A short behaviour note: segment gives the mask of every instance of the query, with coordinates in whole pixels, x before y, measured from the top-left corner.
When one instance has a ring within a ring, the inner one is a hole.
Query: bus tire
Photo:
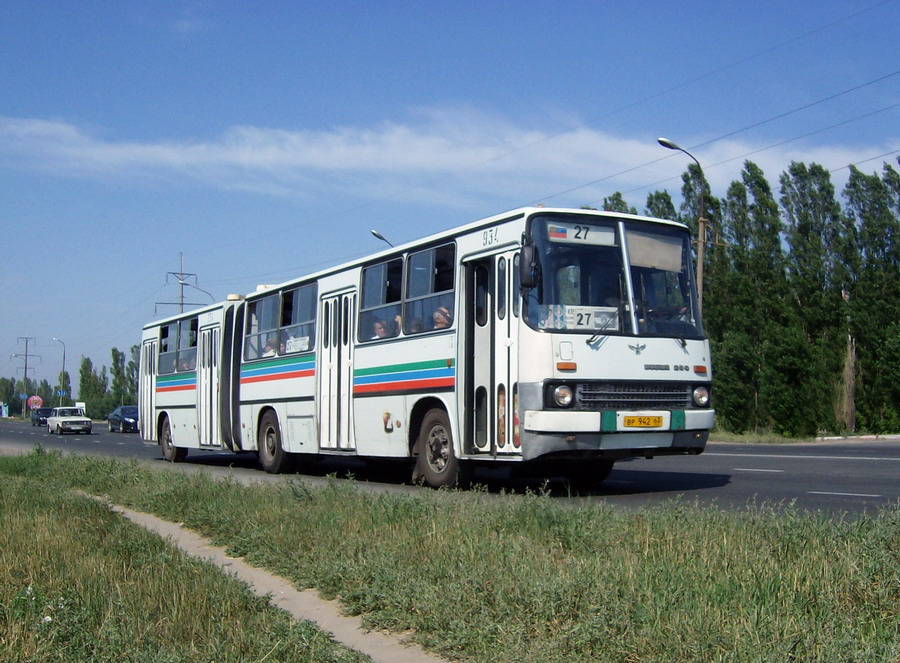
[[[258,456],[261,467],[268,473],[281,473],[288,470],[290,463],[290,455],[284,451],[277,417],[274,411],[269,411],[261,419],[258,435]]]
[[[454,487],[461,483],[460,461],[455,456],[449,419],[444,409],[434,408],[427,412],[422,422],[417,442],[417,455],[414,479],[417,483],[420,479],[431,488]]]
[[[164,458],[168,461],[173,463],[183,461],[187,455],[187,449],[178,447],[173,444],[170,423],[168,417],[165,417],[161,427],[160,440],[160,444]]]

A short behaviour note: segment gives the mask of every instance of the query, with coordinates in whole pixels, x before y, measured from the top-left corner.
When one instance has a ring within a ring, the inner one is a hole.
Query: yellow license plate
[[[623,422],[623,427],[650,428],[660,428],[663,424],[663,416],[625,416]]]

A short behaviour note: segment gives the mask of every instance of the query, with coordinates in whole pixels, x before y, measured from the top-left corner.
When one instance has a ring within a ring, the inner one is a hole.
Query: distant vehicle
[[[42,407],[40,408],[36,408],[32,410],[31,421],[32,426],[41,425],[46,425],[48,416],[52,413],[52,408],[46,407]]]
[[[92,423],[90,419],[86,417],[83,409],[79,407],[59,407],[53,408],[47,419],[48,432],[51,434],[61,434],[69,432],[91,434],[92,428]]]
[[[107,416],[109,432],[138,432],[138,410],[137,406],[119,406]]]

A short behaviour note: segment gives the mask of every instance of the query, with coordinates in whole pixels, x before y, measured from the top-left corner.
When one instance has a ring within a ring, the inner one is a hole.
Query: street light
[[[663,137],[658,137],[658,143],[665,148],[682,152],[694,161],[697,165],[700,172],[700,203],[698,223],[697,270],[698,308],[702,313],[703,283],[703,270],[705,253],[706,231],[707,220],[705,217],[705,178],[701,164],[692,154],[672,141]]]
[[[53,336],[53,340],[61,343],[63,347],[62,372],[60,376],[60,381],[59,406],[62,407],[62,402],[64,387],[63,383],[65,379],[65,367],[66,347],[65,343],[61,340]]]
[[[394,245],[389,241],[378,231],[372,228],[371,232],[374,237],[387,243],[389,246],[394,247]]]

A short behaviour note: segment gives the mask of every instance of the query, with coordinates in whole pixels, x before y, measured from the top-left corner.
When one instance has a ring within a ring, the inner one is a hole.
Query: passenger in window
[[[387,326],[384,320],[378,319],[373,324],[373,335],[370,340],[374,340],[382,338],[386,338],[390,336]]]
[[[417,317],[412,320],[410,324],[410,328],[407,332],[411,334],[419,333],[424,331],[424,325],[421,319]]]
[[[262,357],[271,357],[276,356],[277,352],[278,342],[275,336],[272,336],[267,339]]]
[[[433,329],[440,329],[449,328],[452,324],[452,315],[447,306],[440,306],[433,314]]]
[[[388,335],[391,337],[398,336],[402,327],[402,318],[399,313],[394,316],[392,322],[388,328]]]

